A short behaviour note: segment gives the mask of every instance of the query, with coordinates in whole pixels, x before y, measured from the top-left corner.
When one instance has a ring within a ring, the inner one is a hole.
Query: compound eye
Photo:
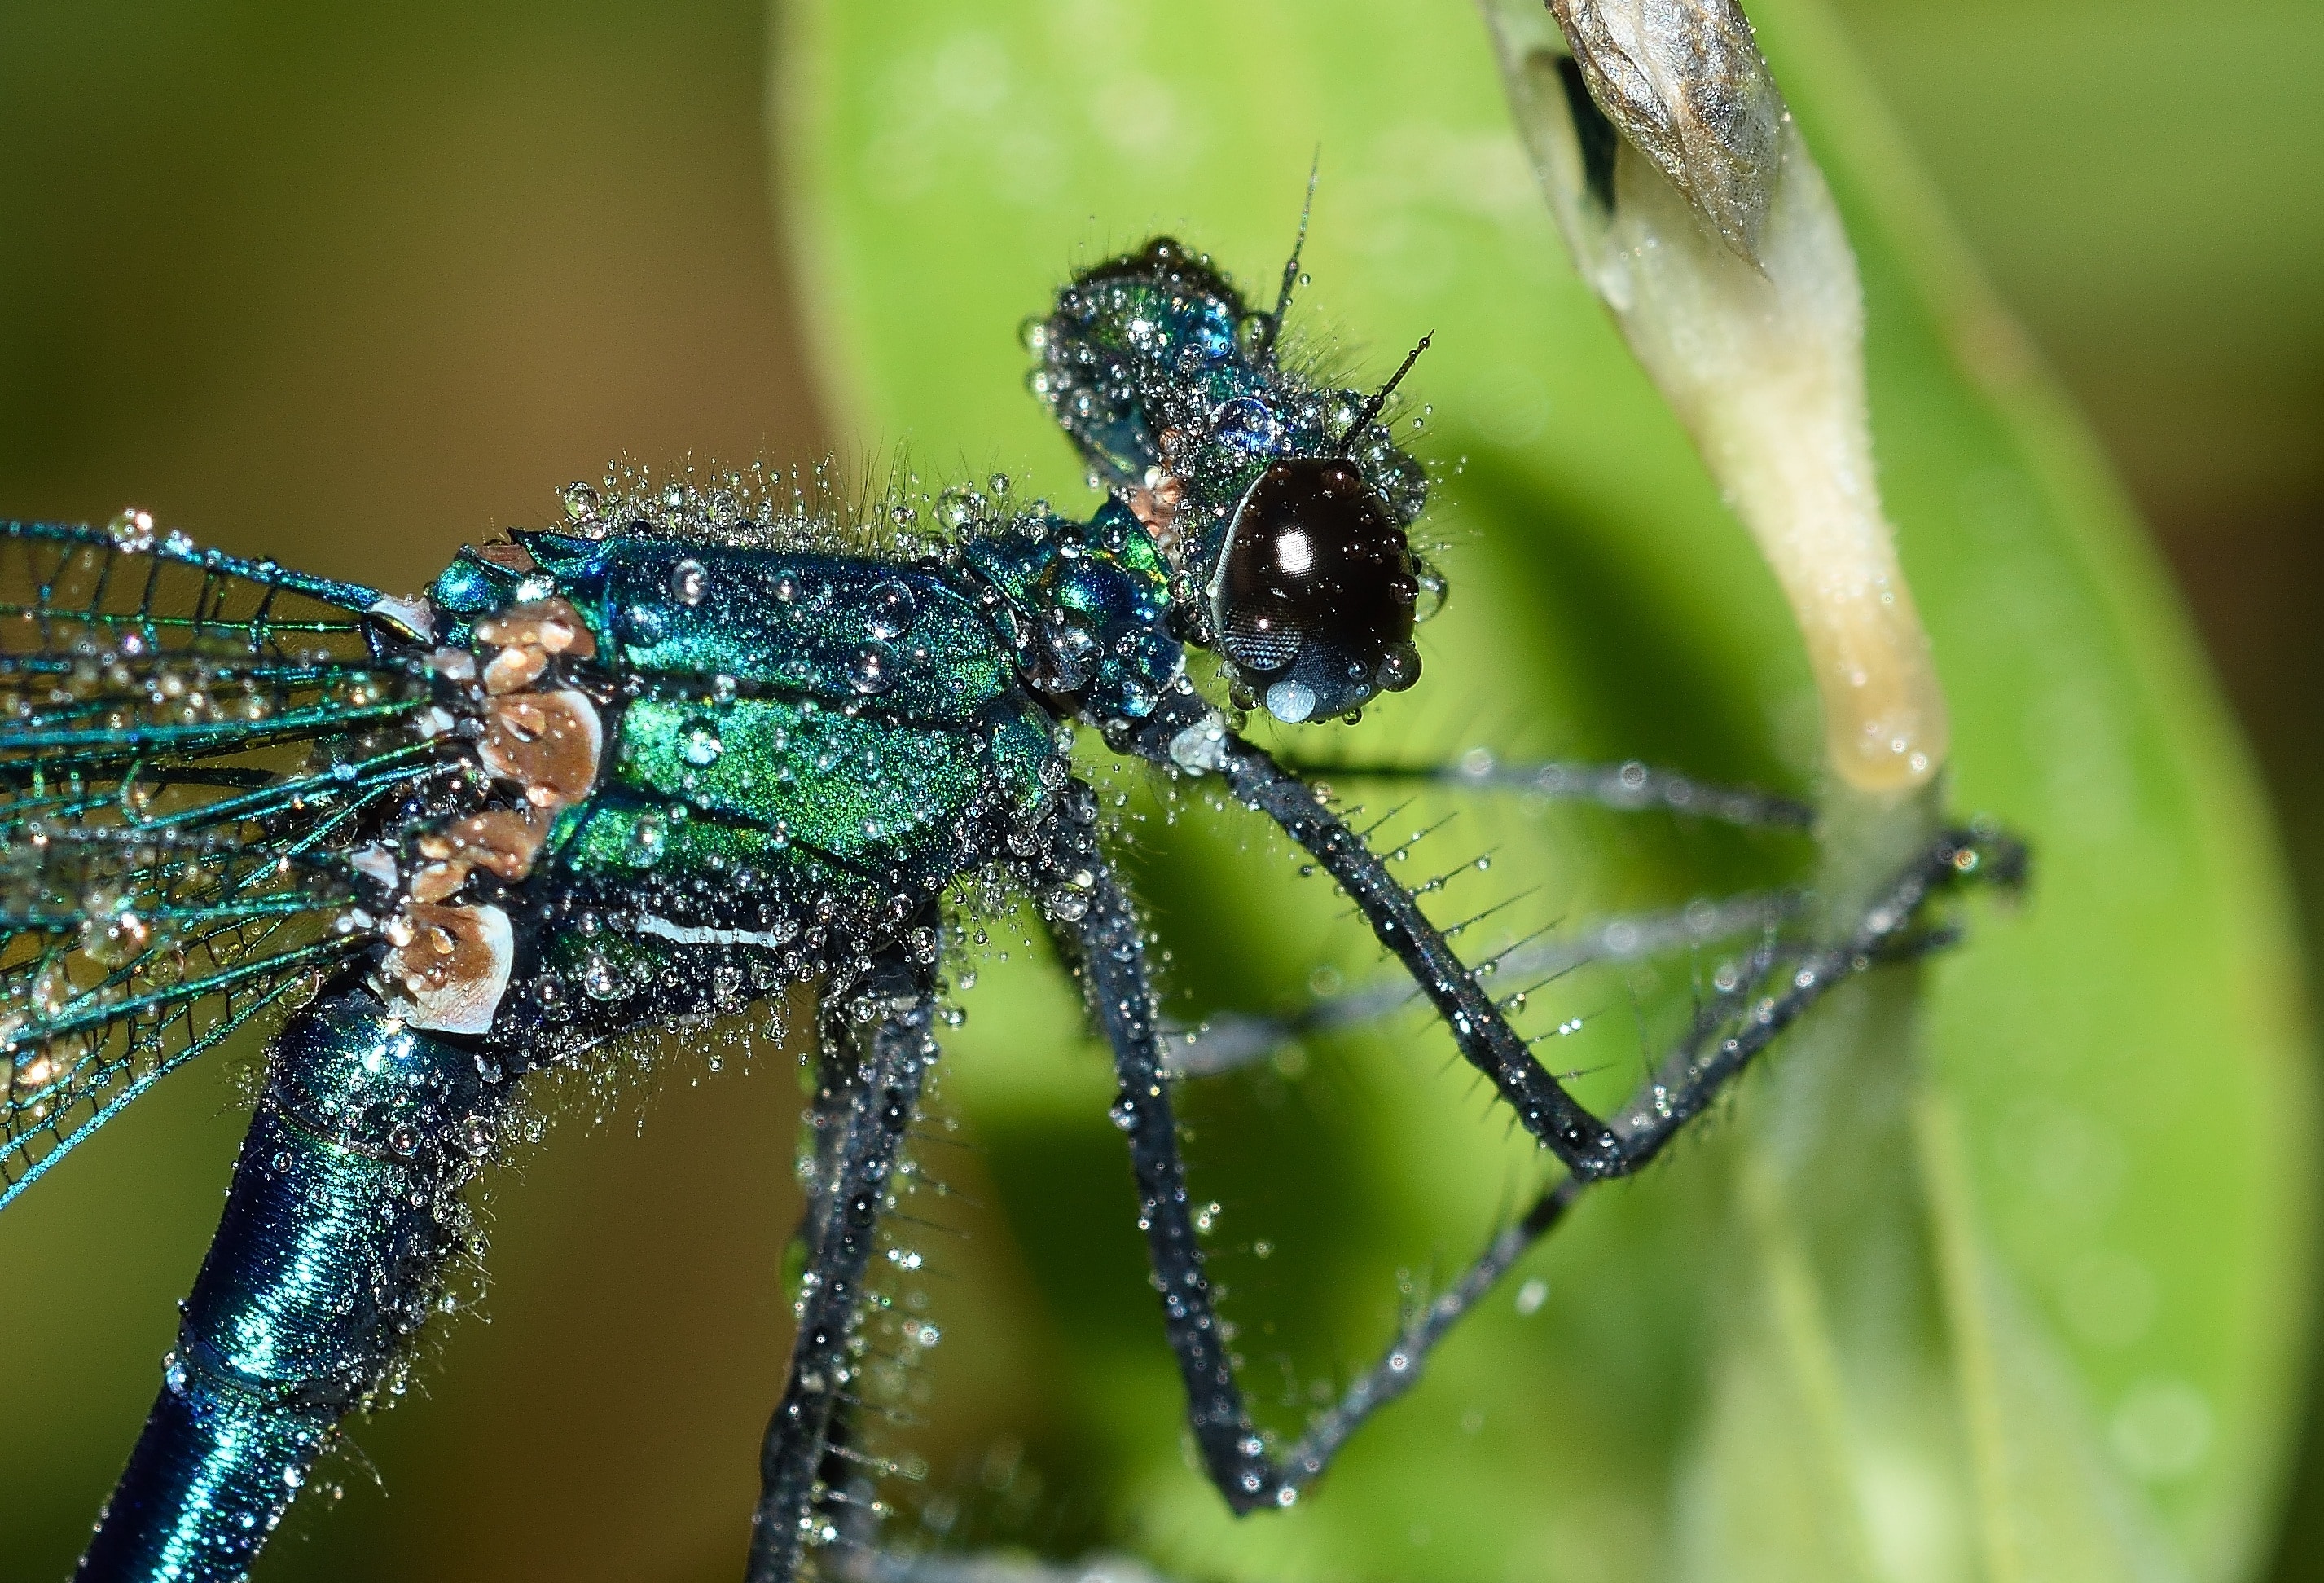
[[[1417,680],[1419,662],[1411,642],[1417,583],[1405,531],[1353,464],[1339,458],[1312,458],[1277,461],[1252,485],[1236,509],[1209,594],[1218,646],[1278,717],[1292,722],[1345,714],[1383,689],[1397,690]]]

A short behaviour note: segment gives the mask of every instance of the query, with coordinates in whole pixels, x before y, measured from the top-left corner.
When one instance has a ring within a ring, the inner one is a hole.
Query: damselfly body
[[[884,545],[849,547],[825,514],[751,472],[658,486],[626,474],[567,490],[562,523],[466,551],[415,599],[201,551],[134,513],[102,529],[10,523],[0,628],[1,1203],[161,1077],[257,1019],[274,1023],[263,1095],[152,1412],[80,1568],[86,1579],[242,1578],[348,1413],[378,1393],[428,1316],[468,1226],[462,1191],[488,1161],[527,1073],[588,1067],[616,1035],[723,1014],[812,985],[823,1008],[795,1348],[766,1444],[751,1576],[853,1567],[880,1539],[847,1504],[846,1422],[857,1405],[868,1265],[930,1062],[947,921],[981,896],[1030,895],[1112,1050],[1146,1238],[1203,1467],[1237,1512],[1292,1505],[1364,1417],[1416,1380],[1427,1350],[1588,1183],[1636,1171],[1831,984],[1919,940],[1921,902],[1955,875],[2017,866],[2006,839],[1963,831],[1921,852],[1848,928],[1814,937],[1768,926],[1744,977],[1716,994],[1637,1100],[1602,1119],[1577,1102],[1329,796],[1238,733],[1246,709],[1291,724],[1342,718],[1421,680],[1415,616],[1442,591],[1408,542],[1428,478],[1383,423],[1397,380],[1370,394],[1322,384],[1277,355],[1297,258],[1272,310],[1256,312],[1205,258],[1166,239],[1080,274],[1030,330],[1035,386],[1109,493],[1088,522],[962,489],[923,512],[897,500]],[[1144,929],[1108,857],[1109,831],[1059,733],[1079,723],[1163,776],[1206,780],[1272,820],[1338,884],[1563,1178],[1290,1446],[1256,1430],[1218,1320],[1179,1158],[1170,1089],[1198,1060],[1163,1047]],[[1802,820],[1792,806],[1655,773],[1567,769],[1550,791],[1736,819]]]

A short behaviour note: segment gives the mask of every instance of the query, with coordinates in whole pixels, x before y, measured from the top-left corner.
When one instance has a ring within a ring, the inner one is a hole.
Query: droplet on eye
[[[1429,621],[1442,610],[1447,596],[1448,587],[1445,578],[1432,563],[1419,557],[1413,557],[1413,570],[1416,591],[1413,618],[1416,624]]]
[[[1211,425],[1216,439],[1231,449],[1251,456],[1264,456],[1274,450],[1279,430],[1277,420],[1266,404],[1253,396],[1239,396],[1222,403],[1211,413]]]
[[[1284,723],[1296,724],[1307,720],[1314,711],[1316,698],[1312,689],[1300,681],[1286,680],[1274,683],[1265,693],[1265,703],[1270,713]]]
[[[1402,691],[1415,685],[1421,672],[1421,662],[1416,647],[1408,643],[1393,647],[1382,661],[1375,675],[1375,681],[1383,691]]]

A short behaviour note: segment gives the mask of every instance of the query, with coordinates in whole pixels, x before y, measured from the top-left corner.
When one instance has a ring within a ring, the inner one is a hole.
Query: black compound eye
[[[1352,463],[1339,458],[1313,458],[1276,462],[1250,486],[1237,507],[1209,594],[1218,646],[1278,717],[1291,722],[1344,714],[1380,690],[1407,688],[1418,676],[1420,662],[1411,642],[1417,583],[1404,529]]]

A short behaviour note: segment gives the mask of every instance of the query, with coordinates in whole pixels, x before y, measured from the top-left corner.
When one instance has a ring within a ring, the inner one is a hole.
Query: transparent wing
[[[431,702],[424,673],[392,625],[364,613],[378,600],[371,591],[206,551],[126,520],[113,530],[0,523],[0,1206],[152,1082],[371,943],[360,878],[346,856],[359,833],[447,765],[414,722]]]

